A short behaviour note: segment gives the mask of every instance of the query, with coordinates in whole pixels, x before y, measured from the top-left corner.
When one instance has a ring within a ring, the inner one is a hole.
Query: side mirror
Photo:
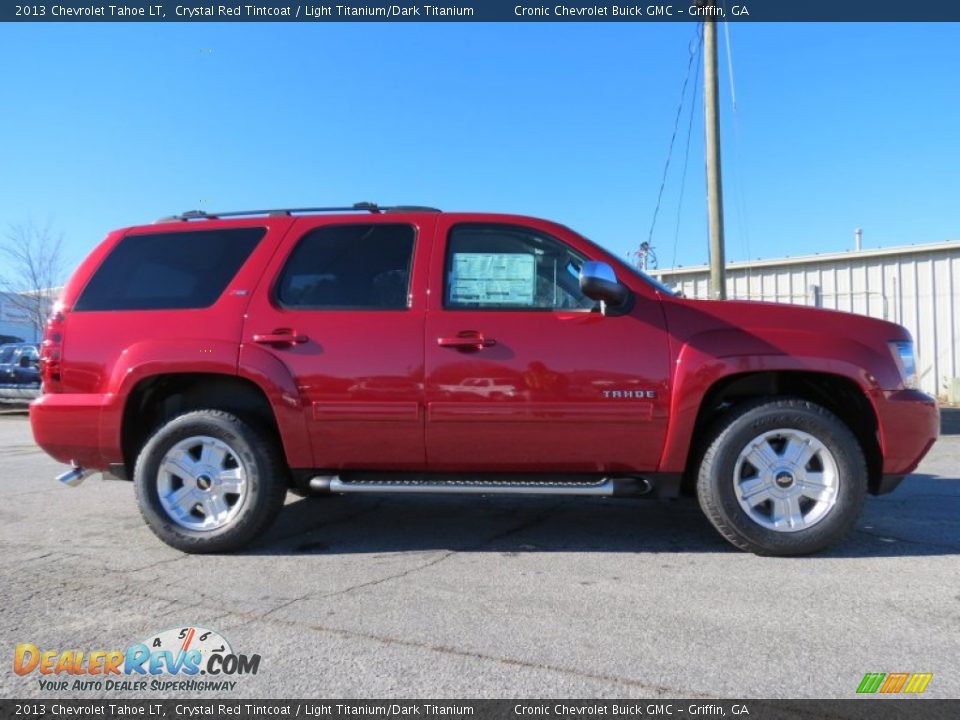
[[[604,304],[604,312],[608,313],[612,309],[618,310],[618,314],[629,311],[632,295],[629,289],[617,280],[614,270],[607,263],[596,261],[589,261],[584,263],[580,273],[579,280],[581,291],[590,299],[600,301]]]
[[[19,360],[19,366],[22,368],[29,368],[33,366],[33,359],[29,356],[22,356]]]

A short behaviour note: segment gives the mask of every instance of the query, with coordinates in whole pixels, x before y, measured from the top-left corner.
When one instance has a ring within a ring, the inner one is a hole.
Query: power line
[[[741,235],[741,240],[745,259],[750,261],[750,236],[748,206],[745,188],[740,115],[736,99],[732,44],[730,38],[729,23],[724,23],[726,51],[731,92],[731,102],[734,128],[735,154],[736,159],[735,168],[735,178],[737,194],[737,211]],[[751,267],[748,263],[746,268],[747,286],[747,293],[750,289]]]
[[[697,94],[696,90],[699,84],[700,63],[699,59],[702,49],[702,25],[696,55],[696,71],[690,108],[685,146],[684,158],[680,184],[680,190],[678,202],[672,260],[671,265],[676,267],[681,218],[688,164],[693,125],[697,103]]]
[[[730,85],[730,91],[732,104],[732,108],[735,112],[737,108],[734,72],[732,49],[730,41],[729,23],[723,23],[724,30],[728,70],[728,74]]]
[[[689,55],[687,71],[682,85],[673,131],[669,142],[668,151],[661,182],[649,232],[647,242],[652,244],[652,238],[661,205],[675,142],[679,127],[680,121],[692,70],[699,55],[699,50],[702,43],[702,23],[698,23],[694,38],[689,45]]]

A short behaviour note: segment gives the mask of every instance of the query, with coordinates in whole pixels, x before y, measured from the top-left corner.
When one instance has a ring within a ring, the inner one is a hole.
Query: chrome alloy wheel
[[[247,472],[237,453],[223,441],[207,436],[197,436],[180,441],[167,451],[160,464],[157,482],[158,495],[162,508],[171,520],[181,527],[196,531],[210,531],[223,527],[232,521],[242,507],[247,495]]]
[[[837,462],[827,447],[814,436],[796,429],[777,429],[762,434],[747,444],[737,458],[734,474],[736,496],[740,506],[754,522],[765,528],[779,532],[795,532],[808,529],[823,519],[836,504],[840,480]]]

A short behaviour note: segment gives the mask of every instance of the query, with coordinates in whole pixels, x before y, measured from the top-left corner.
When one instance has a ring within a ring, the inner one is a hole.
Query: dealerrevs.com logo
[[[14,655],[14,672],[22,676],[36,676],[41,691],[83,691],[87,690],[128,692],[149,691],[208,691],[221,692],[234,690],[238,683],[235,677],[258,674],[261,661],[260,654],[247,655],[235,653],[226,638],[216,631],[192,626],[163,631],[121,650],[43,649],[32,643],[17,644]]]

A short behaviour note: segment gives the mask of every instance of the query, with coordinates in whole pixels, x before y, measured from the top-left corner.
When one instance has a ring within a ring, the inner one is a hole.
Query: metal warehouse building
[[[842,310],[894,321],[908,328],[916,343],[921,387],[928,393],[958,401],[960,394],[960,240],[940,243],[732,263],[727,265],[727,294],[729,298],[794,303]],[[704,266],[651,271],[656,277],[690,297],[709,298],[709,268]]]
[[[18,300],[14,293],[0,292],[0,336],[7,336],[18,337],[28,342],[39,341],[37,333],[31,324],[29,314],[24,308],[24,303]]]

